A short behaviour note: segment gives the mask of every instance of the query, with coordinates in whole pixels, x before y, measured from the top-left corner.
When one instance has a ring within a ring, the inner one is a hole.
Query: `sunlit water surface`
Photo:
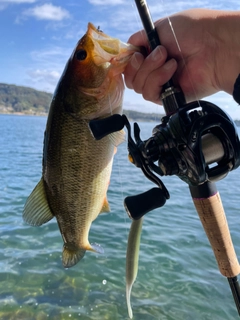
[[[93,222],[90,234],[90,242],[99,242],[106,252],[102,256],[88,251],[82,261],[72,268],[65,270],[61,262],[62,240],[55,219],[40,227],[31,227],[22,222],[22,210],[27,197],[41,177],[41,164],[43,139],[46,117],[36,117],[0,115],[0,278],[0,319],[25,319],[48,319],[117,320],[128,319],[125,297],[125,257],[130,221],[123,207],[124,198],[147,190],[153,186],[140,171],[127,161],[127,144],[120,145],[115,158],[108,196],[111,207],[111,213],[101,215]],[[164,177],[163,180],[169,191],[171,197],[163,207],[147,215],[144,220],[141,244],[138,276],[132,291],[132,304],[135,320],[230,320],[239,318],[227,281],[219,272],[212,252],[192,202],[187,185],[175,177]],[[224,180],[218,183],[236,251],[240,258],[240,216],[239,212],[240,200],[240,170],[233,172]],[[156,123],[140,123],[143,138],[149,137]]]

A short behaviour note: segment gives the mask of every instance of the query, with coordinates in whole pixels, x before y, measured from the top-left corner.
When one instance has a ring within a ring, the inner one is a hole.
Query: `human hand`
[[[144,99],[157,103],[161,103],[160,95],[163,85],[172,77],[176,86],[180,86],[184,93],[187,101],[196,100],[221,90],[225,91],[232,94],[234,83],[240,71],[240,49],[239,34],[240,12],[223,11],[200,9],[194,9],[181,12],[169,17],[176,37],[176,40],[172,31],[167,18],[158,20],[155,24],[162,45],[158,47],[145,58],[141,53],[135,53],[124,71],[125,82],[127,87],[134,90],[138,93],[142,94]],[[144,31],[139,31],[130,37],[129,42],[135,45],[148,47],[148,41]]]

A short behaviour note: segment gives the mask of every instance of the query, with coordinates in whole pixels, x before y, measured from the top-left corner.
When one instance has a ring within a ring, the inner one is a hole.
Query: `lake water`
[[[22,210],[27,197],[41,177],[41,170],[43,135],[46,121],[46,117],[37,117],[0,115],[0,293],[0,320],[17,320],[46,319],[119,320],[128,319],[125,297],[125,259],[128,233],[130,225],[130,221],[123,207],[123,200],[126,196],[136,194],[147,190],[153,186],[143,175],[141,171],[128,162],[126,143],[120,146],[116,155],[108,195],[112,213],[100,215],[93,223],[90,234],[90,242],[99,242],[106,252],[102,256],[88,251],[83,260],[70,269],[65,270],[61,264],[62,240],[55,219],[40,227],[31,227],[22,222]],[[145,216],[141,241],[139,268],[138,276],[132,291],[132,305],[135,320],[231,320],[239,318],[236,309],[227,280],[219,272],[212,251],[193,205],[187,185],[175,177],[162,177],[170,193],[170,197],[165,206]],[[221,194],[237,255],[240,259],[240,168],[218,183],[218,188]],[[155,123],[140,123],[143,138],[148,138]]]

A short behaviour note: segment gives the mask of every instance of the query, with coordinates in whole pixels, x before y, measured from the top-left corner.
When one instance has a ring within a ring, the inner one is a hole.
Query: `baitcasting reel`
[[[162,123],[153,128],[152,136],[143,142],[140,137],[140,129],[137,123],[134,123],[134,141],[131,135],[131,127],[126,115],[114,115],[104,119],[90,121],[90,128],[95,138],[100,139],[110,133],[121,130],[125,125],[128,131],[128,143],[129,159],[133,164],[141,169],[146,177],[157,185],[158,187],[136,196],[130,196],[125,199],[125,207],[129,215],[133,219],[139,219],[146,213],[158,207],[163,206],[169,197],[169,193],[161,180],[156,176],[176,175],[190,186],[198,186],[207,181],[214,182],[223,178],[232,170],[237,168],[240,164],[240,144],[235,125],[231,119],[225,112],[215,105],[209,102],[203,101],[199,101],[185,104],[177,109],[175,113],[162,119]]]
[[[239,167],[240,163],[240,144],[235,125],[229,116],[217,106],[207,101],[196,101],[187,104],[182,90],[175,87],[172,78],[162,86],[161,98],[166,115],[160,124],[155,127],[150,138],[142,142],[140,136],[140,129],[137,123],[134,123],[134,141],[131,135],[131,127],[126,115],[114,115],[108,118],[92,120],[89,125],[95,138],[100,139],[108,134],[120,130],[126,125],[128,132],[128,142],[129,160],[143,171],[144,175],[158,186],[144,193],[134,196],[127,197],[124,202],[125,208],[129,216],[135,220],[139,219],[148,212],[164,205],[169,196],[168,191],[158,176],[175,175],[188,184],[194,204],[213,250],[220,271],[223,276],[227,277],[239,315],[240,315],[240,288],[237,277],[240,272],[240,267],[231,238],[220,196],[214,182],[223,178],[231,171]],[[136,5],[148,39],[151,51],[161,43],[149,12],[146,0],[135,0]]]

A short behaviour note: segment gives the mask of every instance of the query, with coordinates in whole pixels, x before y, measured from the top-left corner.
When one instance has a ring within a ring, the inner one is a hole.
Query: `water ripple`
[[[112,211],[108,214],[101,214],[93,224],[90,233],[90,242],[99,242],[106,252],[101,255],[88,252],[82,261],[73,268],[65,270],[61,264],[62,241],[55,219],[39,228],[30,227],[22,221],[22,210],[27,197],[40,178],[43,136],[46,118],[42,117],[21,117],[0,115],[0,182],[0,212],[1,216],[0,233],[0,319],[27,320],[46,319],[119,320],[128,319],[125,298],[125,260],[128,231],[131,223],[123,207],[124,198],[147,190],[153,186],[140,171],[128,162],[126,144],[120,146],[116,155],[108,195]],[[237,312],[226,279],[220,275],[211,249],[191,200],[188,187],[176,177],[163,177],[164,182],[169,190],[171,197],[164,207],[149,213],[144,220],[141,242],[139,268],[138,276],[132,291],[132,304],[135,320],[213,320],[231,320],[237,318]],[[240,257],[239,209],[239,196],[237,191],[240,187],[239,170],[218,184],[226,211],[236,251]],[[141,123],[143,139],[149,136],[154,125]]]

